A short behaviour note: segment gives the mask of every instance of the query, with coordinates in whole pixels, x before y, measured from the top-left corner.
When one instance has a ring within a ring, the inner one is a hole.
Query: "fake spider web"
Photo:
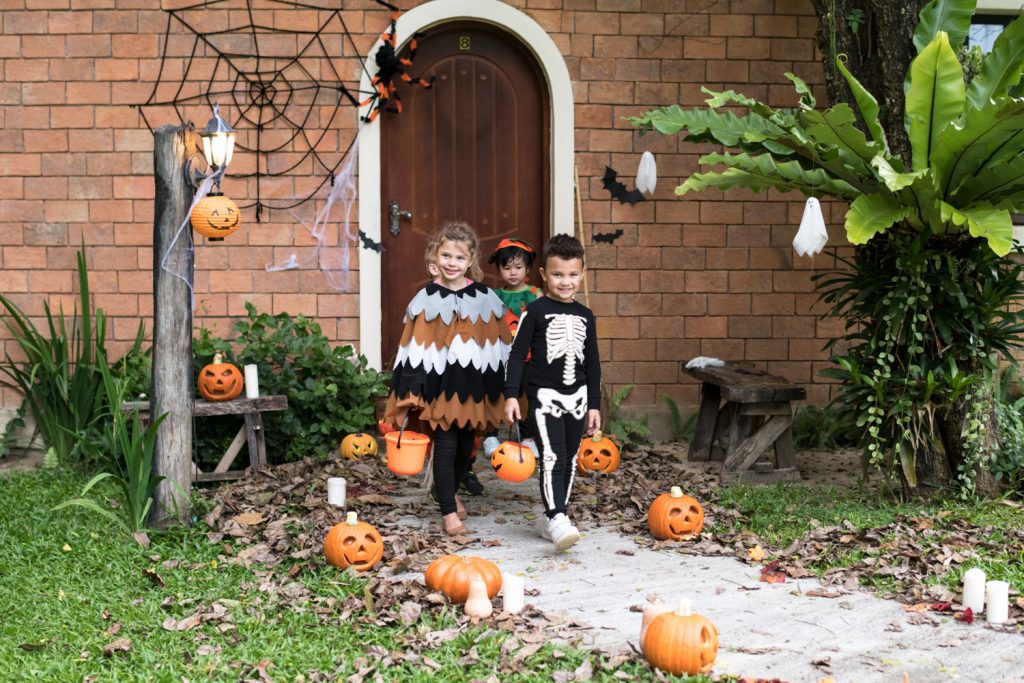
[[[234,170],[240,160],[251,167],[227,174],[231,178],[250,179],[252,200],[239,208],[254,208],[257,222],[268,209],[292,209],[310,200],[335,177],[357,138],[349,120],[339,120],[349,108],[369,104],[372,111],[379,96],[375,91],[363,93],[358,90],[359,74],[366,69],[340,7],[295,0],[206,0],[169,10],[158,76],[148,99],[138,107],[149,130],[157,108],[172,108],[177,121],[205,121],[213,104],[219,103],[223,117],[237,130]],[[268,182],[289,175],[297,190],[284,198],[281,185],[268,192]],[[298,26],[314,17],[315,28]],[[394,8],[381,0],[373,0],[383,7]],[[338,143],[350,134],[347,146]]]

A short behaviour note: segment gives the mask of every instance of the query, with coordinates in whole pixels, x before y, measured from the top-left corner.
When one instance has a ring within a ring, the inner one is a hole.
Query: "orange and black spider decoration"
[[[370,105],[369,112],[362,118],[366,122],[371,122],[377,117],[382,109],[392,113],[401,113],[402,105],[394,83],[396,76],[409,83],[419,85],[425,89],[432,88],[435,78],[414,77],[406,72],[406,68],[411,67],[417,48],[417,41],[423,34],[414,34],[409,44],[407,57],[399,58],[396,52],[397,36],[396,23],[400,13],[397,7],[382,0],[375,0],[392,11],[390,26],[380,37],[383,43],[374,56],[379,69],[371,81],[374,91],[372,95],[362,102],[360,106]]]

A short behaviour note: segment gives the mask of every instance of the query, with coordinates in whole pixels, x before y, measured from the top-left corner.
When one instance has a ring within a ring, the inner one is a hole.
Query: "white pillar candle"
[[[341,477],[332,477],[327,479],[328,501],[329,504],[339,507],[345,507],[346,501],[346,480]]]
[[[523,577],[507,573],[502,573],[502,582],[503,610],[508,613],[512,614],[520,612],[523,608],[525,604],[525,583]]]
[[[257,398],[259,395],[259,390],[257,370],[257,366],[254,364],[248,364],[244,366],[244,382],[246,394],[246,397],[250,399]]]
[[[984,608],[985,596],[985,586],[986,576],[983,570],[979,568],[973,568],[964,573],[963,585],[962,604],[965,609],[970,608],[975,615],[980,614]]]
[[[1008,582],[1002,581],[989,581],[986,585],[986,597],[987,603],[986,612],[986,616],[988,623],[995,624],[1001,624],[1008,620],[1008,596],[1009,586]]]

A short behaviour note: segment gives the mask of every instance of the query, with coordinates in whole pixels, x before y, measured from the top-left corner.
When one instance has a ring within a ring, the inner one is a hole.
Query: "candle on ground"
[[[346,479],[339,477],[332,477],[327,480],[328,498],[328,503],[338,507],[345,507],[346,501]]]
[[[1009,586],[1008,582],[1002,581],[989,581],[986,585],[986,597],[987,603],[986,612],[986,616],[988,623],[995,624],[1000,624],[1008,620],[1008,596]]]
[[[507,573],[503,573],[502,582],[503,608],[504,611],[511,614],[517,613],[522,610],[525,604],[525,594],[524,581],[523,577]]]
[[[970,608],[974,614],[980,614],[984,608],[985,598],[985,586],[986,576],[983,570],[979,568],[973,568],[964,573],[962,604],[965,609]]]

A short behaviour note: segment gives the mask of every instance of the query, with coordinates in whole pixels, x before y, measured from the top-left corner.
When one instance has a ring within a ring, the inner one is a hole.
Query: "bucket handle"
[[[400,449],[401,445],[402,436],[407,425],[408,421],[408,412],[406,412],[399,430],[396,447]]]
[[[522,452],[523,446],[521,442],[521,437],[519,425],[519,420],[514,420],[509,424],[507,436],[511,440],[513,427],[515,427],[516,433],[515,443],[516,443],[520,461],[523,460]]]

